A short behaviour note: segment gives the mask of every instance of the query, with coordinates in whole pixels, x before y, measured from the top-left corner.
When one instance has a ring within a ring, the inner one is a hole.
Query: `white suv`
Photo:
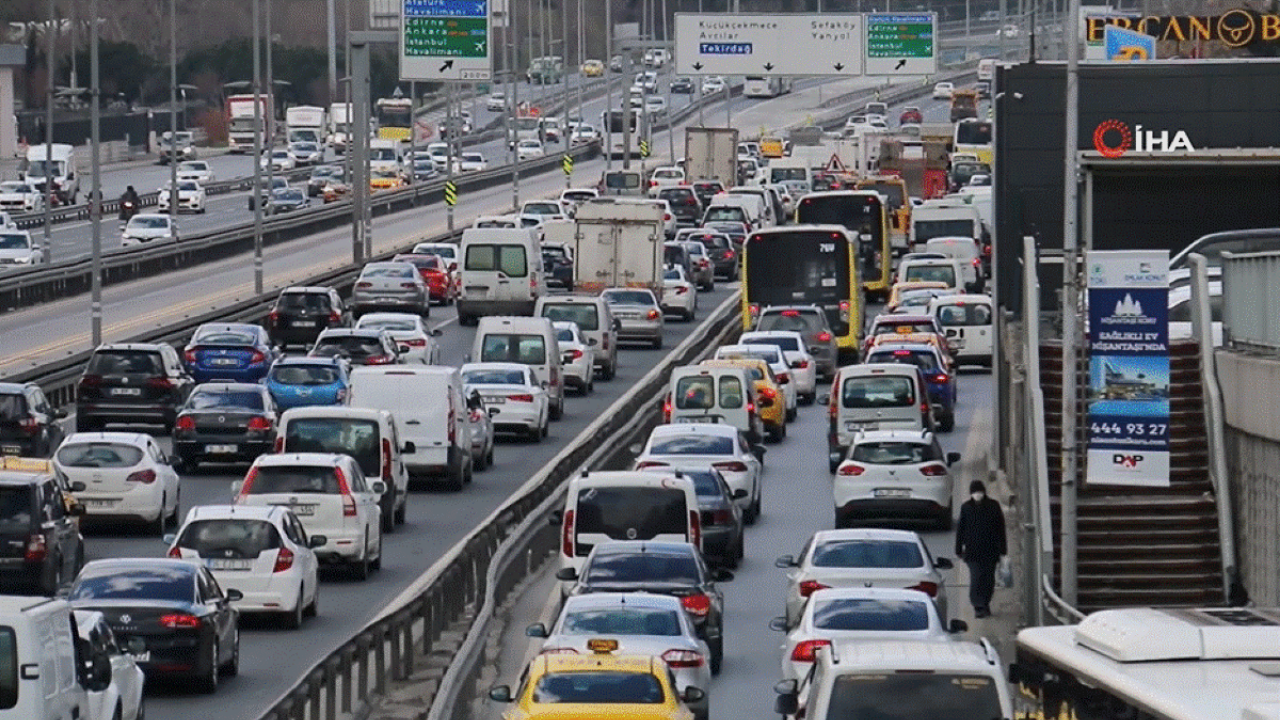
[[[367,481],[357,462],[348,455],[317,453],[286,453],[258,456],[243,481],[231,484],[236,504],[260,506],[278,505],[287,507],[297,516],[308,533],[325,536],[327,542],[315,549],[319,562],[348,565],[359,580],[367,579],[371,569],[381,568],[382,544],[380,498],[386,488],[382,481]]]
[[[959,452],[944,453],[932,432],[911,430],[878,430],[857,432],[843,461],[838,465],[833,483],[833,496],[837,527],[849,527],[855,519],[894,520],[925,518],[936,522],[941,529],[951,527],[953,482],[949,468],[961,459]]]

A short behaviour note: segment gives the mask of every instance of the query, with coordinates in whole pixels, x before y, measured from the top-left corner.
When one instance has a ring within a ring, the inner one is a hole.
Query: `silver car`
[[[689,254],[693,273],[690,279],[703,291],[712,291],[715,287],[715,266],[705,245],[697,241],[676,241],[687,249]]]
[[[679,693],[692,686],[707,691],[711,678],[709,646],[697,634],[688,614],[677,597],[664,595],[628,593],[595,593],[568,597],[557,620],[549,631],[541,622],[526,627],[526,635],[536,638],[545,638],[541,652],[571,652],[588,655],[588,641],[598,638],[617,639],[619,653],[654,656],[664,660],[673,673]],[[690,709],[699,720],[709,717],[709,702],[705,694],[702,699],[690,704]]]
[[[490,412],[478,390],[466,388],[469,419],[471,428],[473,468],[479,471],[493,465],[494,457],[495,433],[492,416]]]
[[[393,309],[411,312],[425,317],[429,316],[430,308],[428,287],[415,266],[406,262],[368,262],[364,267],[354,286],[352,297],[353,310],[357,316],[373,309]]]
[[[611,288],[603,291],[602,296],[610,306],[612,313],[620,325],[618,336],[619,341],[647,341],[654,349],[659,349],[663,346],[664,315],[657,299],[650,290],[641,288]]]

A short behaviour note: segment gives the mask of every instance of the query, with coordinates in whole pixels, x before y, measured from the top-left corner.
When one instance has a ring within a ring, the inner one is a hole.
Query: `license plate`
[[[906,498],[911,496],[911,492],[909,489],[893,488],[879,488],[874,490],[875,497],[880,498]]]
[[[21,446],[15,445],[5,445],[0,447],[0,453],[8,455],[20,455],[22,450]]]
[[[710,423],[714,423],[716,422],[715,418],[708,416],[684,416],[676,418],[676,423],[685,424]]]
[[[142,392],[141,388],[112,388],[111,391],[112,395],[121,396],[140,396]]]
[[[214,444],[205,446],[205,453],[210,454],[233,454],[237,452],[237,446],[233,444]]]
[[[247,570],[251,569],[252,561],[245,559],[210,559],[206,561],[207,567],[213,570]]]
[[[879,423],[869,423],[847,422],[846,425],[846,429],[850,431],[856,431],[860,429],[872,431],[879,429]]]
[[[235,366],[239,364],[239,360],[232,358],[216,358],[211,360],[211,364],[217,366]]]
[[[484,397],[484,402],[487,404],[502,404],[506,402],[506,397],[488,397]]]
[[[310,505],[292,505],[288,506],[293,513],[298,516],[314,516],[317,505],[312,504]]]
[[[86,508],[101,509],[110,508],[117,502],[113,500],[91,499],[86,499],[80,501]]]
[[[317,323],[313,320],[293,320],[290,324],[294,327],[315,327]]]

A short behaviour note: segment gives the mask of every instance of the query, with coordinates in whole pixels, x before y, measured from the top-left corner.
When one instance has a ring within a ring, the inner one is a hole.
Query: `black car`
[[[727,484],[720,472],[711,466],[697,467],[677,467],[673,469],[689,478],[694,484],[701,521],[701,546],[704,559],[715,566],[735,569],[744,555],[744,523],[741,510],[734,500],[747,498],[747,489],[732,490]],[[662,471],[670,472],[673,468],[662,467]]]
[[[574,264],[565,247],[551,245],[542,247],[541,251],[544,273],[548,286],[556,286],[568,289],[573,287]]]
[[[57,593],[65,579],[73,578],[84,562],[83,540],[73,516],[84,514],[83,506],[75,505],[68,508],[63,490],[55,476],[47,473],[19,471],[1,471],[0,476],[0,594],[39,594],[51,596]],[[66,490],[83,491],[84,484],[76,482]]]
[[[682,94],[692,94],[695,90],[695,86],[693,80],[688,77],[677,77],[670,83],[670,92]]]
[[[439,173],[432,161],[429,159],[419,159],[414,161],[414,167],[413,178],[415,182],[421,182],[434,179],[438,177]]]
[[[715,275],[730,281],[736,281],[740,273],[738,252],[729,236],[721,232],[708,229],[694,229],[677,236],[677,240],[700,242],[706,249],[707,254],[713,263]]]
[[[196,386],[180,411],[174,426],[173,439],[175,455],[183,469],[193,469],[202,461],[226,462],[233,461],[253,461],[258,455],[272,452],[276,434],[277,411],[274,402],[264,385],[253,383],[211,382]]]
[[[234,589],[223,590],[205,567],[189,560],[152,558],[97,560],[85,565],[73,584],[68,598],[75,609],[95,610],[101,612],[122,646],[129,648],[140,668],[149,676],[162,675],[195,680],[201,691],[215,693],[222,675],[235,676],[239,668],[239,613],[231,604],[243,598],[242,592]]]
[[[384,365],[401,363],[399,347],[386,331],[372,328],[364,329],[341,328],[327,330],[320,335],[308,356],[315,357],[344,357],[354,365]]]
[[[194,382],[183,366],[178,354],[170,345],[162,343],[119,343],[99,346],[94,352],[78,382],[76,393],[76,432],[100,430],[108,423],[163,425],[167,432],[172,429],[179,407],[185,402]]]
[[[316,197],[321,195],[324,187],[330,181],[335,179],[342,180],[344,176],[344,168],[337,165],[321,165],[313,169],[307,182],[307,188],[306,192],[309,197]]]
[[[724,191],[725,188],[721,182],[714,180],[699,180],[692,183],[691,186],[699,201],[705,206],[710,200],[714,196]]]
[[[579,574],[572,568],[562,568],[555,576],[561,580],[578,581],[569,592],[574,595],[601,592],[647,592],[676,596],[692,617],[698,633],[709,645],[711,652],[711,669],[713,674],[719,673],[723,655],[723,595],[715,583],[733,580],[733,573],[722,569],[709,570],[697,548],[688,543],[641,541],[611,541],[594,546]]]
[[[336,290],[325,287],[291,287],[283,290],[265,321],[272,343],[284,347],[291,345],[311,345],[323,330],[332,327],[346,327],[351,325],[350,314]]]
[[[668,202],[673,214],[676,218],[678,225],[688,227],[697,225],[702,215],[703,209],[703,203],[699,199],[692,188],[685,186],[667,187],[658,190],[657,198]]]
[[[270,196],[264,203],[264,212],[273,215],[296,211],[308,207],[310,203],[309,199],[303,191],[295,188],[286,187],[273,190]]]
[[[277,190],[288,188],[288,183],[285,178],[278,176],[272,176],[268,185],[268,179],[265,175],[261,178],[260,185],[265,207],[271,201],[270,197],[271,193]],[[248,208],[250,212],[254,211],[256,203],[256,193],[251,191],[248,195]]]
[[[713,221],[704,225],[705,228],[726,235],[730,240],[738,251],[741,252],[742,247],[745,242],[748,232],[746,227],[742,222],[722,221]]]
[[[64,434],[58,421],[67,416],[64,410],[52,408],[39,386],[33,383],[0,383],[0,454],[30,457],[49,457],[62,441]]]

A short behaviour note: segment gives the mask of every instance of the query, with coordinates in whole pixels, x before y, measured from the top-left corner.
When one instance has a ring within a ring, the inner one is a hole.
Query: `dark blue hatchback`
[[[953,430],[955,419],[955,405],[957,397],[957,378],[947,365],[947,361],[939,355],[937,349],[930,345],[911,343],[894,343],[875,347],[868,355],[865,362],[870,363],[888,363],[895,362],[915,365],[919,367],[925,380],[940,430],[947,432]]]
[[[257,325],[233,323],[208,323],[200,326],[184,350],[183,359],[188,372],[198,384],[215,380],[259,383],[264,379],[277,356],[265,329]]]

